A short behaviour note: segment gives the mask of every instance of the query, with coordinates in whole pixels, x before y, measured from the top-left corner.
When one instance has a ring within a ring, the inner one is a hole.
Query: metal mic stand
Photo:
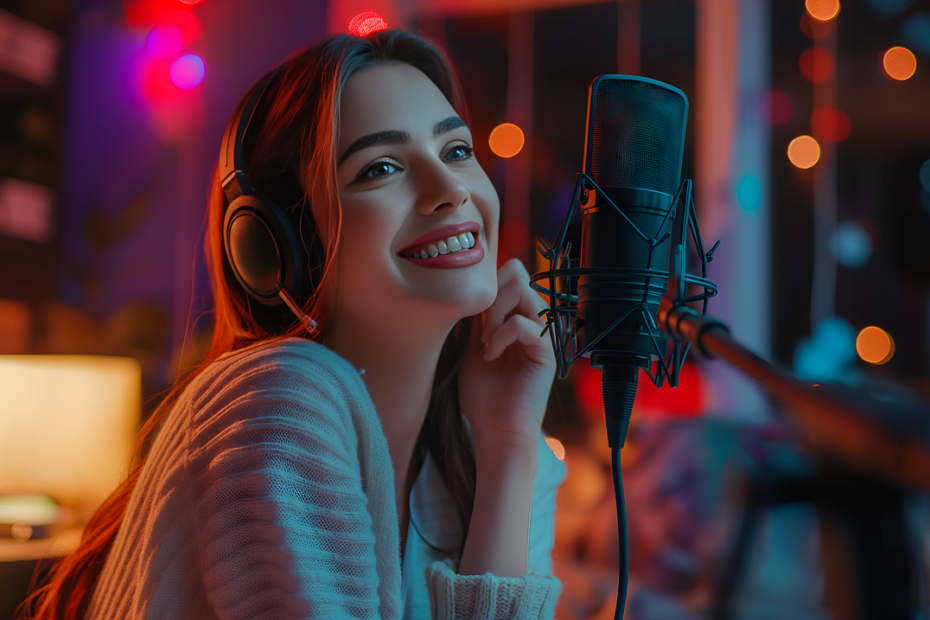
[[[734,549],[719,576],[712,618],[723,620],[730,617],[729,602],[735,589],[760,512],[768,506],[801,501],[812,502],[817,508],[827,582],[827,598],[836,620],[910,619],[912,566],[904,517],[901,485],[930,490],[930,444],[926,443],[927,411],[911,411],[891,422],[879,424],[874,411],[857,399],[827,387],[814,387],[771,365],[730,338],[728,328],[718,320],[701,315],[677,300],[678,285],[671,280],[657,317],[659,329],[673,339],[688,341],[706,357],[719,357],[760,382],[774,400],[807,431],[808,442],[820,459],[819,468],[813,476],[797,476],[769,468],[750,478],[742,520],[737,528]]]

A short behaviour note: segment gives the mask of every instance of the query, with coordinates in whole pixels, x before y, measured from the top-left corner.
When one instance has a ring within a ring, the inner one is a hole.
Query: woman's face
[[[342,232],[336,259],[336,295],[330,316],[397,326],[401,316],[410,324],[435,318],[451,324],[460,318],[483,312],[498,294],[496,274],[499,201],[496,191],[472,153],[472,134],[439,89],[419,70],[403,62],[386,62],[355,72],[346,83],[341,102],[337,142],[337,174],[342,210]]]

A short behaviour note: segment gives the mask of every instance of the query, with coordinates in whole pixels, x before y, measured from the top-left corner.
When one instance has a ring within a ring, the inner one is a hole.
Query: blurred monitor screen
[[[79,507],[97,506],[127,474],[141,411],[141,370],[136,360],[120,357],[86,356],[0,355],[0,495],[31,493],[47,494],[63,505]]]

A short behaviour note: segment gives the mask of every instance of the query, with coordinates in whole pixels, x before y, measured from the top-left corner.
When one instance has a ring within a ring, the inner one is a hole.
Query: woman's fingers
[[[533,290],[529,284],[529,275],[524,265],[517,259],[513,259],[504,264],[498,271],[498,294],[494,302],[485,312],[485,319],[482,332],[482,342],[488,343],[492,335],[505,321],[511,315],[515,313],[529,317],[540,328],[546,323],[544,319],[538,316],[539,311],[544,308],[544,302]]]
[[[553,356],[552,350],[549,341],[539,336],[539,326],[535,321],[521,314],[514,314],[491,334],[484,356],[485,360],[492,361],[498,358],[509,345],[519,342],[524,348],[532,360],[542,362]]]

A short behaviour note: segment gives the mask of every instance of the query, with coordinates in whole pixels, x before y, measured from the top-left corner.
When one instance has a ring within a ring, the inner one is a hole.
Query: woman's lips
[[[403,258],[418,266],[423,267],[439,269],[452,269],[466,267],[476,264],[482,260],[484,256],[484,250],[480,243],[480,239],[476,233],[475,238],[475,244],[471,249],[454,252],[432,258],[423,259],[419,258],[412,258],[402,255]]]
[[[435,243],[439,241],[444,241],[450,237],[459,235],[460,233],[471,232],[477,238],[480,231],[480,225],[476,222],[469,221],[445,226],[432,231],[422,236],[410,244],[399,253],[400,255],[414,247],[429,243]]]

